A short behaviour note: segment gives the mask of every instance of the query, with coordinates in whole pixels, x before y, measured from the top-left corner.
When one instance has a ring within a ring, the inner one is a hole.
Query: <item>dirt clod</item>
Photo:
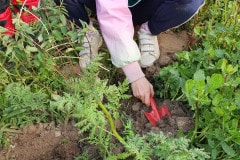
[[[177,124],[178,129],[183,131],[183,133],[185,133],[191,130],[193,130],[194,126],[194,125],[193,121],[194,122],[192,118],[188,117],[178,117],[176,118]]]
[[[118,119],[116,119],[115,122],[116,129],[119,130],[123,129],[123,125],[121,121]]]
[[[141,104],[142,103],[138,102],[134,104],[133,103],[132,110],[135,111],[139,111]]]

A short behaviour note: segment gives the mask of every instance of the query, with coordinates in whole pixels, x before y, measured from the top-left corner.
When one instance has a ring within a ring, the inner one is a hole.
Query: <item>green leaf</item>
[[[40,62],[38,60],[34,59],[34,61],[33,61],[35,66],[38,67],[40,66]]]
[[[214,109],[217,115],[222,116],[224,115],[224,110],[220,108],[216,107]]]
[[[41,33],[37,38],[39,42],[42,42],[43,41],[43,37]]]
[[[37,53],[37,57],[40,62],[41,62],[45,61],[43,60],[43,56],[40,52],[38,55]]]
[[[216,159],[218,153],[217,149],[213,149],[211,153],[211,157],[212,159]]]
[[[67,26],[63,26],[60,28],[62,33],[65,35],[67,32],[68,31]]]
[[[7,31],[7,29],[1,26],[0,27],[0,33],[3,33]]]
[[[27,47],[26,45],[26,50],[31,53],[32,52],[38,52],[38,49],[36,47],[32,47],[28,45]]]
[[[72,40],[76,40],[78,35],[77,36],[76,32],[72,31],[70,31],[66,33],[71,37]]]
[[[194,80],[198,81],[205,80],[205,75],[203,70],[197,70],[194,75]]]
[[[225,52],[225,51],[221,49],[217,49],[216,51],[215,49],[215,53],[216,57],[221,58],[224,56]]]
[[[226,73],[227,68],[226,70],[227,63],[227,60],[225,59],[222,60],[221,69],[223,74],[227,74]]]
[[[66,53],[68,53],[75,50],[74,48],[67,48],[66,51]]]
[[[222,148],[228,155],[233,156],[235,155],[235,152],[229,145],[224,142],[221,143]]]
[[[231,74],[232,74],[238,71],[238,66],[237,64],[234,68],[232,65],[228,65],[227,70],[228,73]]]
[[[207,80],[207,84],[208,92],[210,92],[210,93],[214,90],[219,88],[223,86],[223,81],[224,83],[223,76],[220,74],[214,74],[209,78],[208,76]]]
[[[63,25],[66,26],[67,25],[66,21],[66,17],[64,15],[60,15],[60,19]]]
[[[13,48],[12,46],[8,46],[7,48],[6,55],[9,55],[11,52],[12,54]]]
[[[53,34],[55,38],[59,41],[63,40],[63,37],[60,31],[56,30],[53,30]]]
[[[222,102],[223,96],[220,94],[218,94],[214,96],[212,100],[212,104],[215,106],[220,106],[218,105]]]

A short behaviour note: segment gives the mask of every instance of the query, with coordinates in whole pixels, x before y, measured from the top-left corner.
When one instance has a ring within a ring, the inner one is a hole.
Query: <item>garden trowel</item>
[[[166,116],[170,116],[170,111],[169,113],[168,109],[166,105],[164,105],[159,109],[158,110],[157,105],[154,99],[152,98],[154,97],[150,97],[150,105],[152,109],[151,112],[146,112],[144,113],[147,118],[152,124],[155,128],[156,126],[158,121],[160,121],[162,117]]]

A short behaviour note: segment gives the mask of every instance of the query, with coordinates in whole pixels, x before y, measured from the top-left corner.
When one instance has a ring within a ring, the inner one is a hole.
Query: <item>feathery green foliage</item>
[[[46,117],[48,115],[44,114],[44,111],[47,107],[48,100],[46,94],[42,92],[38,91],[39,92],[33,92],[31,91],[29,86],[23,86],[22,84],[18,83],[12,83],[7,86],[5,90],[1,96],[1,108],[0,112],[1,114],[0,127],[2,127],[7,124],[12,126],[13,127],[21,127],[27,124],[31,124],[35,122],[39,122],[47,120]]]
[[[146,136],[146,138],[152,149],[152,154],[156,159],[161,160],[204,160],[210,158],[208,154],[202,149],[194,148],[190,148],[189,145],[189,139],[182,137],[178,138],[170,137],[165,136],[161,131],[160,134],[156,134],[150,133],[150,134]]]
[[[115,117],[113,118],[120,118],[119,113],[117,112],[120,106],[120,100],[129,97],[123,94],[128,88],[128,83],[129,82],[125,81],[120,85],[118,87],[113,85],[107,86],[107,80],[102,80],[98,77],[99,69],[99,63],[96,61],[99,59],[96,59],[89,64],[87,69],[83,71],[83,74],[78,78],[70,78],[68,81],[68,86],[67,93],[64,93],[63,96],[58,95],[53,102],[51,100],[51,108],[55,108],[63,113],[66,118],[69,114],[77,120],[76,126],[79,127],[79,133],[88,133],[88,137],[86,139],[92,144],[99,146],[100,154],[104,157],[111,154],[113,146],[112,142],[113,134],[108,126],[108,120],[105,115],[103,111],[99,107],[99,102],[103,102],[109,113]]]

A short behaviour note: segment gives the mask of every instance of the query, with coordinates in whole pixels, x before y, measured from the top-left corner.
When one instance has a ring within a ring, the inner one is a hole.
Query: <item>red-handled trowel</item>
[[[169,111],[168,110],[167,106],[163,105],[159,110],[157,107],[157,105],[155,101],[151,96],[150,98],[150,105],[152,109],[152,111],[150,112],[145,112],[145,115],[147,118],[153,125],[155,127],[157,126],[157,122],[161,120],[161,118],[165,116],[169,116],[171,115]]]

